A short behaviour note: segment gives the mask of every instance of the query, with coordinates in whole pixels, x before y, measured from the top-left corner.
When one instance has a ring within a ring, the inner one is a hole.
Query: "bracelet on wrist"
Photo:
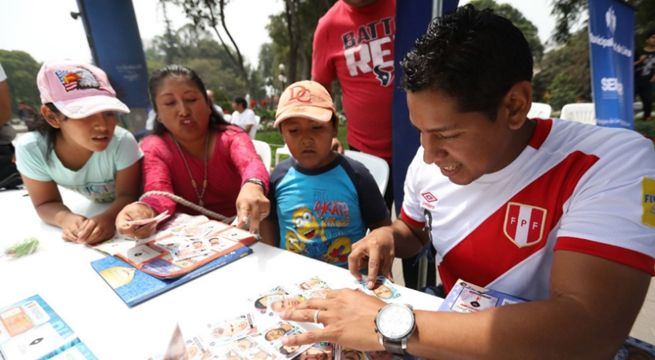
[[[264,181],[260,180],[262,179],[254,178],[249,178],[243,183],[252,183],[261,186],[262,190],[265,192],[266,189]]]

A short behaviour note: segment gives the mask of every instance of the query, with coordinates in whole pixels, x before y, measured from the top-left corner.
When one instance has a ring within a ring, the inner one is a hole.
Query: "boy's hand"
[[[134,220],[149,219],[155,217],[155,211],[146,204],[139,202],[134,202],[124,207],[117,216],[115,222],[116,228],[119,234],[135,239],[140,239],[149,237],[155,232],[158,222],[154,221],[148,223],[142,224]]]
[[[67,241],[76,242],[78,241],[78,235],[81,227],[86,218],[80,215],[72,213],[68,213],[62,217],[63,219],[60,225],[62,229],[62,238]]]
[[[111,217],[102,214],[85,220],[80,227],[78,234],[77,242],[92,245],[96,243],[110,239],[114,235],[115,231],[114,224]]]

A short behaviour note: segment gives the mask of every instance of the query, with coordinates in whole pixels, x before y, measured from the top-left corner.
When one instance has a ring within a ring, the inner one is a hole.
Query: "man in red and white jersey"
[[[350,271],[359,279],[361,268],[368,268],[369,279],[389,274],[394,256],[405,257],[414,255],[430,240],[437,250],[437,265],[447,292],[459,277],[468,282],[522,297],[532,301],[467,314],[447,312],[413,311],[412,316],[361,292],[346,290],[328,293],[326,299],[309,300],[285,315],[288,319],[321,321],[326,327],[286,339],[288,345],[326,340],[361,350],[386,350],[430,358],[516,358],[591,359],[612,358],[628,334],[642,304],[655,269],[655,152],[652,143],[631,130],[602,128],[556,119],[526,119],[532,97],[532,57],[526,38],[510,21],[467,5],[451,15],[435,20],[402,64],[411,122],[420,132],[421,146],[407,173],[401,217],[390,226],[377,229],[354,245],[349,260]]]

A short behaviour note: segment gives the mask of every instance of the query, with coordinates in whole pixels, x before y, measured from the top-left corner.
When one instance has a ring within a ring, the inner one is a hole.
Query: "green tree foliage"
[[[556,17],[556,26],[553,35],[554,40],[561,44],[566,43],[572,35],[572,29],[584,19],[585,19],[588,12],[588,0],[553,0],[551,14]],[[637,37],[637,46],[643,42],[643,34],[647,29],[655,27],[655,1],[651,0],[626,0],[625,2],[630,5],[636,10],[635,25],[635,33]]]
[[[534,24],[524,17],[520,11],[508,4],[499,4],[494,0],[474,0],[469,3],[479,9],[492,9],[495,13],[508,19],[517,27],[522,31],[527,40],[532,51],[535,63],[539,63],[543,57],[544,47],[539,38],[538,33],[538,29]]]
[[[289,83],[304,79],[309,79],[311,75],[311,59],[313,34],[319,19],[337,0],[285,0],[285,9],[282,13],[271,16],[267,29],[272,42],[264,45],[260,51],[260,65],[259,70],[262,76],[266,80],[268,85],[276,89],[282,89]],[[282,70],[280,64],[284,65]]]
[[[533,81],[533,100],[550,104],[554,109],[560,109],[564,104],[575,102],[591,102],[591,90],[589,48],[587,29],[586,28],[579,31],[569,39],[566,45],[546,53],[541,63],[541,71],[535,74]]]
[[[556,27],[553,34],[553,40],[561,46],[545,54],[544,58],[540,65],[541,71],[534,76],[534,100],[551,104],[555,110],[567,103],[582,101],[588,102],[592,101],[588,33],[587,26],[582,23],[582,19],[586,19],[588,10],[588,0],[553,0],[551,13],[556,16]],[[636,48],[643,46],[644,34],[648,29],[655,26],[655,1],[649,0],[630,0],[626,2],[636,8],[635,23]],[[580,24],[584,25],[576,32],[572,34],[571,29]]]
[[[203,80],[206,86],[214,92],[214,99],[224,110],[229,111],[231,100],[238,96],[242,97],[248,94],[258,100],[265,95],[263,80],[247,63],[245,68],[248,75],[248,82],[241,76],[239,68],[231,61],[229,56],[221,45],[212,38],[211,34],[190,24],[188,24],[175,31],[171,30],[164,34],[155,37],[145,51],[148,68],[150,72],[170,63],[176,63],[187,66],[195,70]]]
[[[40,68],[40,64],[36,62],[32,56],[25,52],[21,51],[12,51],[0,50],[0,61],[6,73],[11,97],[12,110],[15,114],[18,108],[18,101],[23,101],[33,106],[37,109],[41,103],[37,86],[36,85],[36,76]]]

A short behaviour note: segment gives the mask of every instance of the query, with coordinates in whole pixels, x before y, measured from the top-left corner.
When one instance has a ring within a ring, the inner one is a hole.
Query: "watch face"
[[[385,337],[392,340],[401,339],[403,338],[411,332],[414,326],[414,317],[411,309],[405,305],[397,304],[390,304],[382,308],[378,315],[376,322],[379,332]]]

